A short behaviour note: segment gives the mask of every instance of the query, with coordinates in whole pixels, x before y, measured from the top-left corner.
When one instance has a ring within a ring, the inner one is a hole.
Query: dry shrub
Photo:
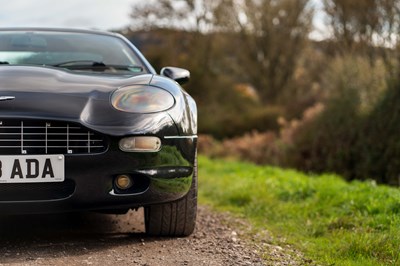
[[[278,119],[278,122],[281,127],[280,132],[280,140],[287,145],[292,145],[297,134],[299,130],[303,129],[305,127],[314,120],[316,116],[323,112],[325,106],[321,103],[318,103],[313,106],[306,109],[303,113],[301,119],[294,119],[290,121],[287,121],[282,117]]]
[[[278,163],[275,159],[279,157],[278,154],[279,151],[276,147],[276,143],[277,137],[275,133],[271,132],[260,133],[254,130],[253,132],[245,134],[244,136],[231,139],[224,140],[222,143],[223,153],[226,154],[238,156],[242,159],[254,162],[259,164],[264,163],[274,164]]]
[[[216,147],[220,145],[220,141],[219,143],[212,135],[200,134],[198,138],[197,149],[198,147],[198,152],[203,154],[211,156],[215,153]]]
[[[239,137],[253,130],[261,131],[260,132],[270,130],[278,130],[277,118],[285,113],[282,107],[272,106],[264,107],[254,102],[241,98],[233,100],[224,95],[222,95],[217,98],[219,100],[215,104],[209,103],[208,108],[199,108],[199,129],[201,134],[210,134],[218,139]],[[229,104],[222,105],[219,101],[222,97]]]
[[[278,122],[281,127],[279,134],[272,131],[263,132],[253,131],[242,136],[224,140],[219,142],[210,135],[200,135],[198,147],[200,153],[213,157],[232,157],[247,161],[251,161],[260,164],[287,165],[287,153],[292,147],[297,131],[308,125],[314,118],[317,115],[323,111],[324,107],[321,103],[316,105],[305,110],[302,118],[289,121],[279,117]]]
[[[275,159],[279,157],[275,155],[280,151],[276,148],[277,134],[273,132],[260,133],[255,130],[240,137],[218,141],[209,135],[199,135],[199,152],[212,157],[232,157],[261,164],[262,163],[276,164],[279,162]]]

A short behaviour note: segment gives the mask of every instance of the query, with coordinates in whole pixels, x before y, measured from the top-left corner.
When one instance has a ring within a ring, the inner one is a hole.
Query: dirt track
[[[241,240],[236,231],[226,224],[226,215],[217,214],[201,206],[199,210],[197,228],[195,233],[187,238],[149,238],[142,233],[144,228],[142,211],[132,212],[122,216],[93,214],[73,214],[0,217],[0,264],[29,265],[262,265],[261,261],[254,248],[247,245]]]

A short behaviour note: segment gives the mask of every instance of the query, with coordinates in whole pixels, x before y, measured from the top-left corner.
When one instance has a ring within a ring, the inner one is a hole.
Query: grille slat
[[[87,154],[104,152],[107,148],[107,143],[105,137],[88,129],[75,124],[57,121],[23,120],[2,120],[0,123],[0,155],[38,154]]]

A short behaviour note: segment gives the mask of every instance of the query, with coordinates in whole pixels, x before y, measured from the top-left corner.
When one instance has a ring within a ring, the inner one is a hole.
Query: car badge
[[[0,101],[4,101],[13,100],[15,99],[15,96],[0,96]]]

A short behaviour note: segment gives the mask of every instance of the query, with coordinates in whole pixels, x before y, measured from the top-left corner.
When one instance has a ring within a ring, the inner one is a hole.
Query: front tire
[[[196,221],[197,207],[197,158],[196,158],[193,170],[192,184],[189,191],[186,196],[174,202],[145,207],[145,226],[146,234],[154,236],[189,236],[194,230]]]

